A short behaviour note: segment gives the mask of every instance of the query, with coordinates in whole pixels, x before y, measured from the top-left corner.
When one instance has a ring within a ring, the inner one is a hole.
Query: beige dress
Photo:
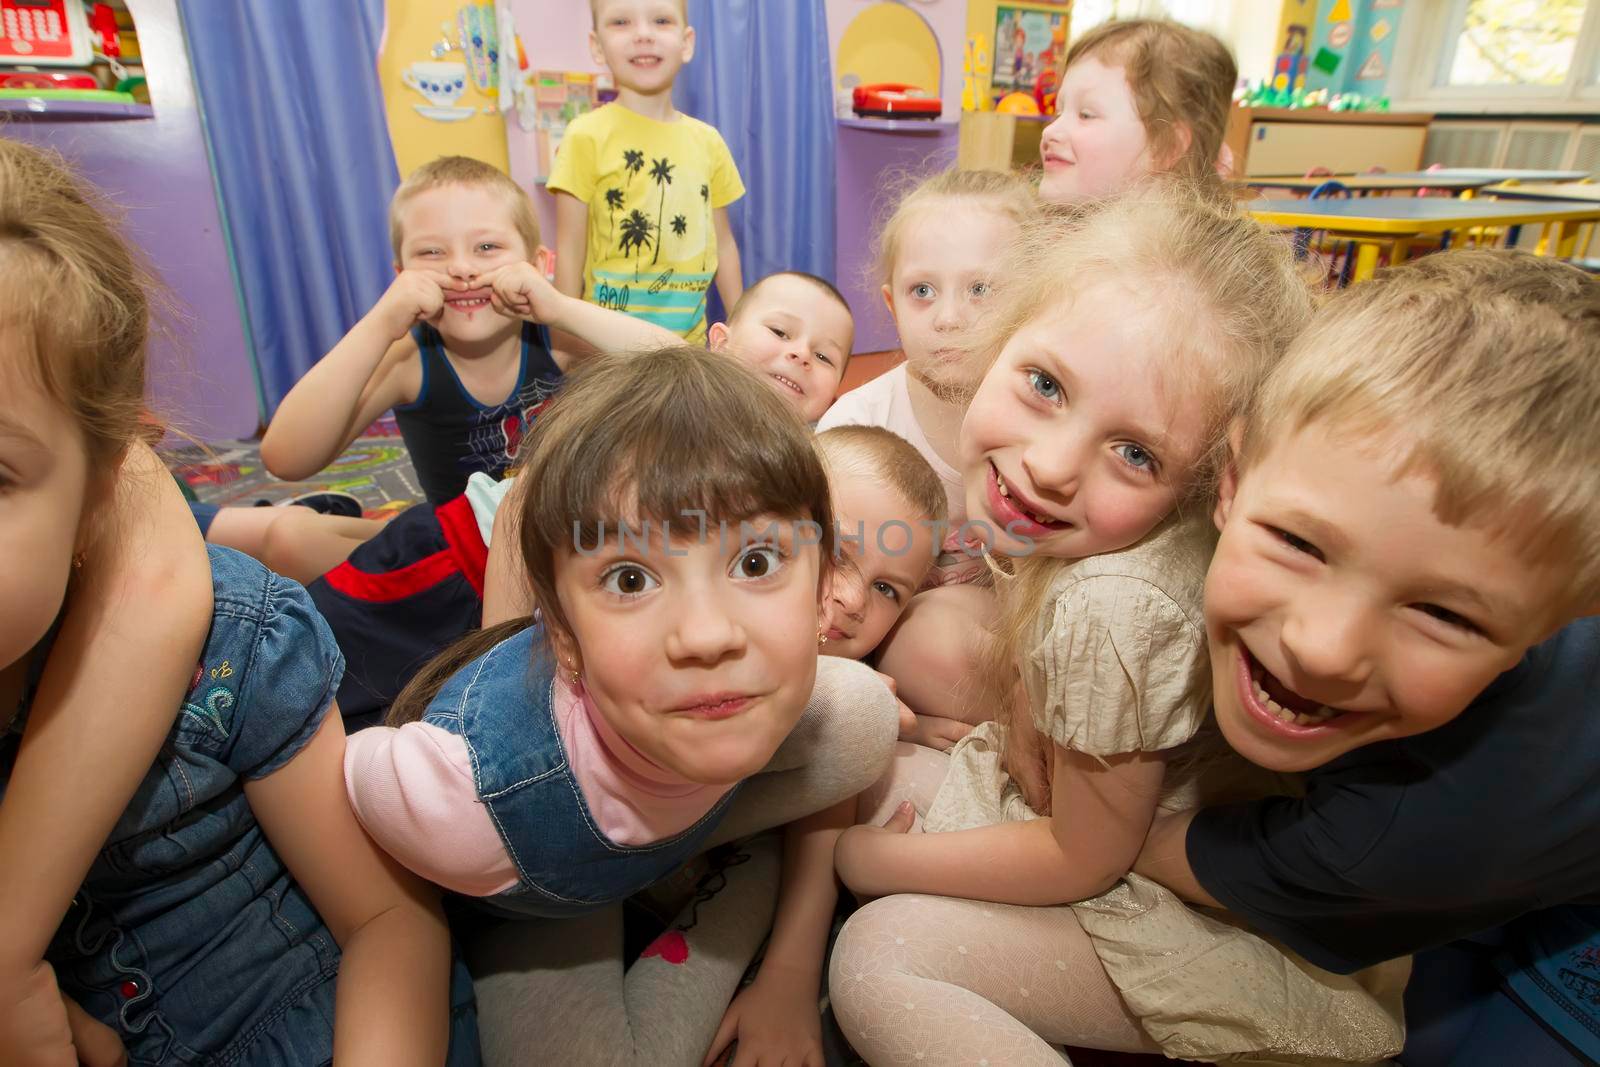
[[[1023,664],[1023,679],[1037,728],[1056,743],[1093,756],[1107,757],[1134,751],[1174,751],[1160,806],[1171,811],[1281,790],[1285,784],[1230,753],[1209,723],[1210,676],[1202,607],[1204,577],[1215,539],[1208,522],[1170,520],[1132,548],[1079,561],[1058,575]],[[1219,913],[1189,907],[1162,886],[1131,873],[1105,894],[1071,906],[1125,1003],[1168,1057],[1265,1063],[1368,1063],[1399,1053],[1404,1038],[1401,999],[1410,961],[1396,961],[1349,976],[1332,975]],[[1003,767],[1005,727],[992,721],[976,728],[951,751],[948,773],[923,820],[928,833],[1038,818]]]

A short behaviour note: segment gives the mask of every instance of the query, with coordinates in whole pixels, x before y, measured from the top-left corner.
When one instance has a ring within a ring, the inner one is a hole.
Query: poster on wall
[[[1066,25],[1064,14],[1018,8],[1003,3],[998,5],[991,87],[998,96],[1008,92],[1033,93],[1042,74],[1053,69],[1065,41]]]

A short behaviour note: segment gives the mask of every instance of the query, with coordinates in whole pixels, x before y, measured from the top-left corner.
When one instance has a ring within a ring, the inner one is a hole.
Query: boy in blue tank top
[[[413,172],[396,192],[389,215],[397,278],[368,314],[298,382],[281,403],[261,444],[262,459],[270,472],[287,480],[304,480],[326,467],[379,415],[393,408],[425,498],[436,506],[461,495],[474,471],[500,477],[514,460],[524,432],[554,391],[571,363],[597,350],[643,349],[676,339],[660,327],[560,295],[546,280],[550,254],[541,244],[537,220],[527,194],[502,172],[480,161],[453,155],[435,160]]]

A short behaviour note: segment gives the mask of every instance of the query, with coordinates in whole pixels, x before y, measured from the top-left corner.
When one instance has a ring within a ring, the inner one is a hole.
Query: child
[[[707,337],[710,349],[731,352],[766,378],[812,424],[832,405],[850,356],[853,339],[853,317],[847,301],[831,283],[815,275],[798,271],[780,271],[766,276],[747,289],[732,309],[726,323],[712,324]]]
[[[1131,867],[1158,805],[1193,791],[1209,692],[1200,599],[1212,541],[1204,522],[1213,462],[1228,415],[1302,325],[1310,306],[1286,245],[1241,215],[1153,187],[1108,203],[1084,218],[1036,226],[1007,276],[1014,279],[992,321],[992,365],[973,398],[961,432],[970,511],[997,552],[1010,556],[1010,576],[999,583],[1002,620],[988,688],[997,702],[1010,698],[1020,669],[1022,699],[1009,724],[984,723],[946,755],[906,746],[866,811],[888,800],[892,823],[846,829],[835,853],[841,879],[856,892],[939,894],[988,904],[905,896],[869,904],[845,927],[833,959],[829,991],[845,1033],[868,1062],[883,1063],[935,1046],[948,1058],[984,1054],[1007,1064],[1060,1062],[1050,1047],[1084,1014],[1118,1000],[1077,1001],[1063,993],[1075,967],[1100,968],[1067,908],[1051,907],[1104,893]],[[1135,1049],[1150,1046],[1123,1011],[1106,1008],[1105,1027]],[[1120,910],[1124,948],[1160,937]],[[1342,1003],[1354,1035],[1367,1036],[1375,1012]],[[904,834],[918,812],[932,833]],[[907,942],[905,949],[879,950],[891,933]]]
[[[351,726],[369,725],[379,719],[418,668],[469,630],[530,613],[520,563],[511,552],[491,550],[507,485],[480,473],[471,477],[464,495],[437,507],[425,503],[406,510],[344,562],[309,584],[308,591],[333,630],[348,663],[338,700]],[[711,348],[730,353],[757,371],[774,392],[809,421],[832,400],[852,341],[853,321],[842,296],[825,280],[795,271],[766,276],[746,291],[727,324],[713,324],[709,334]],[[590,309],[607,320],[616,313]]]
[[[995,279],[994,266],[1021,234],[1034,209],[1030,186],[1018,176],[993,172],[948,170],[922,181],[903,197],[878,235],[878,271],[883,280],[882,295],[894,319],[906,357],[904,363],[846,394],[821,418],[819,430],[848,425],[879,425],[904,437],[929,461],[945,485],[950,526],[932,584],[974,581],[984,572],[980,554],[961,539],[966,516],[966,494],[957,465],[957,442],[962,406],[958,393],[965,337]]]
[[[1304,795],[1158,818],[1136,869],[1196,903],[1218,906],[1317,965],[1341,974],[1467,937],[1445,951],[1419,955],[1407,1012],[1426,1007],[1406,1064],[1591,1063],[1600,1057],[1593,980],[1593,925],[1586,955],[1579,908],[1533,915],[1500,933],[1481,934],[1537,909],[1600,903],[1600,805],[1587,755],[1600,746],[1600,623],[1590,617],[1600,605],[1600,283],[1567,265],[1514,253],[1459,251],[1429,256],[1333,296],[1242,420],[1216,515],[1221,537],[1206,586],[1216,720],[1236,751],[1270,770],[1307,771]],[[1464,993],[1451,1003],[1450,984],[1486,1005],[1476,1031]],[[1188,916],[1158,889],[1146,895],[1164,913]],[[1129,992],[1128,1007],[1143,1017],[1152,1005]],[[1108,934],[1084,918],[1097,943]]]
[[[389,212],[397,278],[377,304],[283,399],[261,443],[262,461],[273,474],[287,480],[304,480],[326,467],[379,415],[392,407],[425,496],[436,506],[461,495],[472,471],[499,475],[513,462],[524,430],[557,387],[569,364],[599,347],[645,347],[668,338],[663,330],[559,296],[543,278],[550,253],[540,247],[537,219],[526,193],[500,171],[476,160],[455,156],[437,159],[413,171],[396,192]]]
[[[640,357],[604,356],[581,370],[536,424],[518,481],[538,490],[516,494],[518,540],[542,624],[525,617],[472,636],[417,676],[390,712],[394,727],[354,735],[346,768],[350,799],[367,827],[401,863],[503,916],[563,920],[496,928],[474,970],[486,989],[485,1039],[492,1058],[533,1042],[553,1061],[591,1063],[598,1048],[657,1064],[702,1055],[748,956],[710,953],[693,975],[689,997],[649,1027],[637,1018],[657,997],[638,998],[631,974],[623,991],[618,903],[713,844],[827,809],[865,786],[869,768],[885,766],[896,726],[892,701],[865,667],[817,657],[821,602],[834,535],[827,482],[802,422],[751,371],[702,350],[675,347]],[[566,951],[602,966],[556,976],[557,989],[543,989],[538,964]],[[583,1011],[557,1012],[554,1001],[575,996]],[[673,962],[699,957],[692,943]]]
[[[1070,48],[1057,105],[1058,117],[1046,127],[1039,144],[1043,170],[1038,193],[1046,201],[1066,205],[1115,194],[1140,177],[1168,172],[1195,182],[1212,178],[1222,166],[1223,142],[1238,68],[1226,46],[1213,35],[1169,20],[1135,19],[1106,21],[1084,33]]]
[[[869,658],[892,628],[933,565],[938,533],[947,523],[945,492],[930,464],[903,438],[877,426],[841,426],[818,434],[814,441],[827,469],[840,536],[828,597],[822,653],[856,659]]]
[[[557,196],[556,286],[561,292],[648,320],[695,344],[706,337],[706,293],[714,277],[724,308],[734,308],[742,294],[741,261],[725,209],[744,195],[744,186],[725,142],[712,126],[676,111],[670,94],[679,70],[694,57],[695,31],[688,25],[686,0],[591,0],[593,27],[589,42],[594,61],[609,68],[618,90],[616,101],[575,119],[564,134],[547,187]]]
[[[186,652],[189,632],[205,633],[199,664],[172,661],[165,647],[145,662],[73,659],[107,642],[96,618],[127,595],[116,575],[97,570],[120,562],[119,541],[146,538],[138,503],[173,489],[157,463],[139,464],[148,304],[142,273],[127,247],[61,165],[31,148],[0,141],[0,184],[8,291],[47,293],[48,300],[9,303],[0,353],[0,447],[7,476],[5,534],[12,557],[28,564],[8,590],[6,640],[0,648],[0,688],[8,731],[0,741],[0,780],[7,816],[40,798],[41,759],[58,754],[57,774],[83,767],[129,728],[65,714],[61,690],[80,692],[107,670],[180,700],[158,755],[140,740],[121,755],[139,763],[95,779],[70,779],[74,796],[33,825],[54,846],[61,826],[69,852],[31,871],[50,887],[77,861],[79,800],[99,851],[66,911],[50,915],[46,969],[30,1012],[56,999],[80,1057],[95,1060],[163,1062],[178,1048],[189,1058],[256,1064],[329,1062],[337,1045],[342,1061],[438,1063],[446,1057],[450,945],[436,897],[389,862],[361,831],[336,787],[343,735],[328,710],[339,667],[337,651],[301,592],[235,552],[212,550],[211,601],[176,626],[173,644]],[[460,1001],[450,1063],[476,1063],[469,995]],[[119,816],[100,822],[99,805],[123,783]],[[169,614],[157,601],[139,606],[141,626]],[[187,609],[191,601],[182,582],[171,591]],[[8,1002],[0,1032],[17,1024]]]

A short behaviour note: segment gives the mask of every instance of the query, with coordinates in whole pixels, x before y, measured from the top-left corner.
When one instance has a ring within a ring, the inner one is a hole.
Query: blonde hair
[[[532,202],[525,190],[503,172],[491,165],[470,157],[455,155],[436,158],[413,171],[401,184],[392,198],[389,213],[390,238],[396,263],[400,262],[404,235],[400,212],[408,202],[421,193],[440,187],[452,185],[483,188],[500,194],[506,202],[514,228],[524,243],[526,255],[532,257],[541,244],[540,228]]]
[[[1181,377],[1183,402],[1204,408],[1207,439],[1199,459],[1183,480],[1174,484],[1179,508],[1205,513],[1226,455],[1226,427],[1310,317],[1312,294],[1297,272],[1287,240],[1264,229],[1207,188],[1167,177],[1110,199],[1041,220],[1028,232],[1004,268],[1008,280],[975,338],[970,361],[973,390],[1016,332],[1043,314],[1069,309],[1078,293],[1108,281],[1140,296],[1139,312],[1161,336],[1169,368]],[[1000,616],[995,638],[981,658],[980,693],[996,707],[1010,708],[1021,655],[1026,652],[1056,576],[1073,561],[1037,556],[997,561]],[[1018,723],[1006,759],[1043,760],[1043,750],[1031,728]]]
[[[828,578],[833,556],[834,520],[827,479],[807,428],[790,406],[743,364],[700,347],[672,346],[649,353],[600,355],[584,362],[535,421],[522,447],[518,479],[531,490],[517,495],[519,547],[546,635],[574,636],[556,592],[558,560],[578,545],[596,545],[623,520],[638,528],[645,520],[673,524],[684,532],[704,529],[765,516],[815,522],[820,528],[819,596]],[[465,664],[533,621],[525,617],[470,635],[445,651],[410,681],[390,710],[390,724],[419,719],[444,683]]]
[[[607,0],[590,0],[592,25],[597,27],[600,9]],[[676,0],[685,24],[688,25],[688,0]]]
[[[1163,18],[1106,21],[1085,33],[1068,50],[1064,70],[1089,57],[1122,67],[1155,159],[1170,160],[1163,169],[1194,181],[1216,180],[1215,165],[1221,151],[1239,70],[1228,47],[1212,34]],[[1185,127],[1190,133],[1188,146],[1183,148],[1178,130]]]
[[[159,437],[159,430],[145,415],[147,349],[153,294],[159,292],[148,269],[116,227],[114,210],[55,153],[0,137],[0,286],[6,294],[0,305],[0,330],[20,341],[22,356],[47,394],[70,413],[81,429],[90,458],[108,461],[136,441]]]
[[[1243,419],[1239,467],[1246,470],[1278,441],[1315,422],[1377,439],[1400,456],[1396,477],[1417,472],[1437,481],[1434,509],[1442,523],[1489,528],[1531,564],[1562,563],[1573,570],[1571,607],[1584,609],[1600,599],[1600,282],[1575,267],[1524,253],[1465,249],[1437,254],[1388,271],[1332,296],[1260,391]]]
[[[870,478],[897,494],[913,511],[915,516],[933,522],[948,521],[948,499],[941,481],[927,459],[902,437],[882,427],[851,425],[835,427],[817,434],[813,441],[831,476],[848,474]]]
[[[961,170],[951,168],[915,181],[899,198],[895,207],[880,226],[874,245],[875,275],[881,284],[890,284],[894,265],[909,225],[922,211],[943,201],[963,200],[988,207],[1024,227],[1039,209],[1031,182],[1014,173],[976,170]]]

